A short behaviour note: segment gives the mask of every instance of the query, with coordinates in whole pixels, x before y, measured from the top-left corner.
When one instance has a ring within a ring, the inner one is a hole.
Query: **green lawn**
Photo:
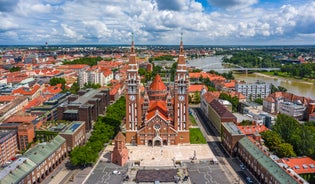
[[[189,115],[189,119],[192,126],[198,126],[198,123],[197,125],[196,121],[192,115]]]
[[[206,141],[202,133],[199,128],[191,128],[189,129],[190,135],[190,143],[193,144],[206,144]]]

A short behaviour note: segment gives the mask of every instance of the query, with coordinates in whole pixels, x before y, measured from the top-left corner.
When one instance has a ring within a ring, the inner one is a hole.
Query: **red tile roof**
[[[238,127],[242,133],[246,134],[247,135],[258,133],[263,132],[269,130],[266,126],[262,125],[247,125],[245,126],[238,126]]]
[[[313,173],[315,173],[315,160],[314,160],[309,157],[298,157],[296,158],[285,158],[281,159],[282,162],[286,164],[298,174]]]
[[[40,86],[39,84],[35,84],[32,89],[27,88],[23,87],[21,87],[12,91],[12,94],[16,94],[27,95],[32,95],[38,91],[40,87]]]
[[[50,86],[50,85],[45,87],[43,90],[43,93],[47,93],[54,94],[60,93],[62,90],[62,84],[58,84],[54,86]]]
[[[161,78],[159,74],[158,73],[155,77],[155,78],[151,84],[150,86],[150,90],[157,91],[163,91],[167,90],[167,88]]]
[[[157,114],[159,114],[163,119],[167,120],[169,119],[168,116],[167,106],[165,101],[158,100],[160,101],[150,101],[148,111],[148,113],[146,117],[147,119],[148,120],[155,116]]]
[[[212,94],[211,92],[206,92],[203,96],[203,97],[206,101],[207,103],[211,103],[212,101],[213,100],[217,98],[213,95]]]
[[[30,123],[37,118],[35,117],[37,116],[29,116],[25,115],[21,116],[17,115],[18,116],[12,116],[5,120],[4,123]]]
[[[203,89],[207,89],[205,85],[190,85],[188,91],[189,92],[194,92],[198,91],[199,92]]]
[[[0,96],[0,102],[9,102],[15,99],[16,97],[17,96],[7,95],[2,95],[4,96]]]

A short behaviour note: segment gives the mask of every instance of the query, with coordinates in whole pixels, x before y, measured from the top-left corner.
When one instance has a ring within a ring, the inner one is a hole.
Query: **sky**
[[[310,0],[0,0],[0,45],[15,45],[19,44],[26,45],[32,44],[44,45],[47,41],[48,45],[67,44],[130,44],[132,32],[134,34],[135,44],[153,44],[157,45],[178,44],[182,33],[184,44],[189,45],[294,45],[315,44],[315,0]]]

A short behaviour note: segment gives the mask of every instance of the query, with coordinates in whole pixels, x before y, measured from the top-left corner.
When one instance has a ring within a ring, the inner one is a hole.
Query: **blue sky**
[[[185,44],[207,45],[289,45],[315,44],[315,1],[307,0],[191,0],[63,0],[0,0],[0,45],[23,44],[43,44],[47,41],[49,45],[60,44],[126,44],[130,43],[132,31],[134,32],[136,44],[178,44],[182,31]]]

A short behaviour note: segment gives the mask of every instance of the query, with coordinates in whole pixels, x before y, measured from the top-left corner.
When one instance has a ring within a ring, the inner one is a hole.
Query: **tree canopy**
[[[58,78],[54,77],[50,79],[50,85],[53,86],[57,85],[58,84],[62,84],[62,88],[64,91],[66,82],[67,81],[63,78]]]
[[[92,66],[97,65],[98,61],[100,61],[104,59],[100,57],[85,57],[83,58],[78,59],[71,61],[64,61],[63,63],[64,65],[79,64],[86,64],[90,66]]]
[[[75,166],[80,166],[85,167],[94,164],[98,157],[98,153],[103,149],[103,145],[113,139],[120,129],[121,122],[125,115],[125,99],[126,98],[122,97],[113,104],[107,108],[106,115],[107,116],[103,117],[99,116],[97,120],[94,125],[93,129],[92,134],[87,143],[83,146],[77,147],[71,151],[70,155],[70,159],[71,163]]]

